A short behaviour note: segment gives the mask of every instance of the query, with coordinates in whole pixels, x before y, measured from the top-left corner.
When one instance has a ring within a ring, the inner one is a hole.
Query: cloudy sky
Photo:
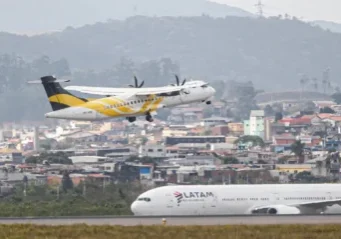
[[[341,8],[341,0],[262,0],[264,7],[264,11],[265,15],[276,15],[288,13],[290,15],[298,17],[302,17],[302,20],[324,20],[337,22],[341,23],[341,16],[340,12]],[[257,0],[210,0],[221,3],[225,3],[231,6],[234,6],[242,8],[250,12],[256,12],[256,9],[254,5],[259,1]]]

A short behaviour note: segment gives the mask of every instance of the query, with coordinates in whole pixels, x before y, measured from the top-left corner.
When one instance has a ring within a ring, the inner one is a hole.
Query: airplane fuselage
[[[317,205],[321,202],[341,199],[341,195],[340,184],[278,184],[274,185],[268,184],[262,185],[208,185],[166,186],[153,189],[141,194],[131,206],[131,209],[134,215],[217,215],[240,214],[250,214],[259,207],[267,207],[268,212],[272,208],[278,211],[278,214],[288,214],[315,213],[323,210],[320,208],[315,208],[311,206],[305,208],[301,206],[300,210],[292,205],[315,203]]]
[[[214,95],[215,91],[211,86],[195,86],[178,91],[172,91],[168,93],[157,94],[142,96],[115,96],[98,99],[76,106],[52,112],[45,114],[46,118],[51,118],[75,120],[86,120],[90,121],[103,120],[110,118],[123,117],[133,117],[145,115],[157,111],[158,109],[172,107],[184,104],[207,101]]]

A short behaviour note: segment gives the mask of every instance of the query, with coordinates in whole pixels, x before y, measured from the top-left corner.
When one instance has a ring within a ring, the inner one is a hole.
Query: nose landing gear
[[[146,120],[149,122],[153,122],[154,120],[151,115],[150,112],[147,112],[146,116]]]
[[[211,104],[211,101],[206,101],[206,104],[209,105]]]
[[[127,120],[131,123],[135,121],[136,121],[136,117],[127,117]]]

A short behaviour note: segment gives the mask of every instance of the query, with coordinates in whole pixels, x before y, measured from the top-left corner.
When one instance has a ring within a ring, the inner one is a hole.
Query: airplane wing
[[[294,204],[270,205],[263,206],[252,208],[249,213],[264,213],[283,214],[299,214],[306,210],[325,210],[326,208],[327,207],[335,205],[340,205],[341,207],[341,199],[332,199],[330,200],[313,201]]]
[[[67,90],[71,90],[89,94],[102,95],[109,95],[111,96],[131,94],[131,95],[142,96],[154,94],[159,94],[172,92],[181,90],[187,87],[183,86],[169,86],[165,87],[145,88],[118,88],[98,87],[76,86],[68,86],[64,88]]]

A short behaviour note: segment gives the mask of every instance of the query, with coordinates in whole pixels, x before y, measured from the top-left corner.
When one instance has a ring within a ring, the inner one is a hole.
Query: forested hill
[[[70,0],[0,0],[0,31],[5,31],[21,33],[26,32],[32,33],[45,31],[60,30],[68,26],[78,27],[87,24],[92,24],[96,22],[101,22],[110,19],[124,20],[128,17],[139,15],[154,17],[155,16],[199,16],[206,14],[214,17],[239,16],[248,17],[254,15],[241,9],[205,0]]]
[[[327,79],[322,77],[324,70],[330,68],[328,81],[338,83],[341,73],[341,34],[329,32],[294,19],[257,19],[234,17],[218,18],[202,17],[154,17],[133,17],[123,21],[113,21],[76,28],[68,28],[59,33],[31,37],[0,33],[0,112],[0,121],[42,118],[44,113],[50,110],[41,86],[27,86],[24,81],[36,79],[42,75],[51,74],[63,77],[72,73],[73,84],[119,86],[130,83],[134,72],[141,79],[146,80],[146,85],[170,84],[174,79],[173,73],[181,73],[181,77],[191,76],[211,81],[219,80],[253,82],[256,88],[268,90],[287,90],[300,88],[304,84],[305,90],[321,90],[322,82]]]
[[[14,52],[22,56],[31,58],[43,54],[53,59],[66,58],[70,64],[71,68],[90,68],[101,69],[110,68],[123,57],[131,58],[135,61],[145,61],[168,57],[180,65],[182,73],[211,80],[222,79],[247,80],[253,81],[257,87],[268,89],[296,88],[301,74],[305,74],[309,77],[321,78],[323,70],[330,66],[334,80],[341,75],[341,34],[332,33],[296,20],[262,19],[255,19],[234,17],[216,18],[204,17],[181,17],[177,18],[169,17],[156,18],[142,17],[132,17],[125,21],[113,21],[106,23],[99,23],[74,29],[69,28],[60,33],[49,35],[30,37],[23,37],[6,34],[0,34],[0,52],[10,53]]]

